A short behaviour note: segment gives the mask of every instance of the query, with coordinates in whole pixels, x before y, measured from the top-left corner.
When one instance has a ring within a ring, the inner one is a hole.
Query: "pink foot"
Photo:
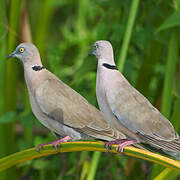
[[[123,156],[123,153],[124,147],[137,143],[137,140],[133,139],[134,140],[128,140],[122,143],[117,146],[116,151],[121,153]]]
[[[107,150],[109,153],[109,149],[110,150],[112,145],[118,145],[116,149],[117,153],[118,152],[124,153],[123,152],[124,147],[135,143],[138,141],[135,140],[121,139],[118,140],[106,142],[105,141],[104,146]]]
[[[118,139],[120,140],[116,140],[107,142],[104,143],[104,146],[107,150],[109,153],[109,149],[110,150],[112,145],[119,144],[121,144],[125,142],[126,141],[128,140],[126,139]]]
[[[56,140],[49,143],[46,143],[40,144],[36,147],[36,151],[39,152],[41,151],[39,151],[41,147],[42,149],[44,145],[47,145],[52,144],[54,147],[57,153],[58,149],[57,150],[58,144],[60,147],[62,142],[66,142],[72,138],[69,136],[67,136],[61,139]]]

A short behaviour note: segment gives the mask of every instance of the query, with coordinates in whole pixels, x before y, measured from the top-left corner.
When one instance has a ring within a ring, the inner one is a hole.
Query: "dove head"
[[[22,43],[16,47],[15,51],[8,56],[7,58],[15,57],[19,59],[23,62],[24,65],[41,65],[41,62],[39,53],[37,48],[31,43],[30,43],[24,42],[26,43]]]
[[[103,61],[107,61],[105,62],[110,63],[113,61],[114,61],[113,53],[113,49],[111,43],[109,41],[103,40],[98,40],[100,41],[96,41],[93,46],[93,50],[88,54],[90,55],[94,55],[99,59],[103,59]]]

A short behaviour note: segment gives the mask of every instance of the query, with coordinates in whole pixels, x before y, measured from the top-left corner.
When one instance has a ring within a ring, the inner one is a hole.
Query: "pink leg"
[[[109,153],[109,149],[110,150],[112,145],[119,144],[121,144],[125,142],[126,141],[128,140],[126,139],[118,139],[120,140],[116,140],[107,142],[104,143],[104,146],[107,150]]]
[[[122,155],[123,153],[124,147],[137,143],[137,141],[133,139],[134,140],[128,140],[122,143],[117,146],[116,151],[121,153]]]
[[[49,143],[47,143],[39,144],[36,148],[36,150],[38,153],[40,148],[43,148],[44,145],[47,145],[52,144],[54,147],[57,153],[58,149],[57,150],[58,144],[60,147],[62,142],[66,142],[72,138],[69,136],[67,136],[65,137],[61,139],[56,140]]]
[[[118,148],[117,146],[116,151],[118,151],[122,153],[123,153],[123,151],[124,147],[135,143],[138,141],[135,140],[121,139],[118,140],[106,142],[104,143],[104,147],[107,149],[108,153],[110,148],[111,150],[111,146],[114,145],[118,145]]]

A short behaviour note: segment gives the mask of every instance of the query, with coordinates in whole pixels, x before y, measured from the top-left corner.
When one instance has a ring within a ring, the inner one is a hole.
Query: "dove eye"
[[[98,45],[95,45],[94,48],[97,49],[98,47]]]
[[[19,51],[21,53],[23,53],[24,52],[24,48],[20,48]]]

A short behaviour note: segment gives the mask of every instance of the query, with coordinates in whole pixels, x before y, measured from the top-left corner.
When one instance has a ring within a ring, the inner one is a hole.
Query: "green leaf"
[[[9,123],[14,121],[15,119],[16,114],[15,111],[9,111],[5,113],[1,116],[0,117],[0,123]]]
[[[167,17],[163,24],[159,25],[161,26],[156,30],[156,33],[160,33],[159,32],[167,29],[170,28],[178,26],[180,26],[180,11],[177,11],[173,13],[168,17]]]
[[[165,168],[159,175],[154,178],[154,180],[158,180],[169,179],[173,180],[177,179],[177,177],[179,174],[179,172],[176,172],[168,168]]]

